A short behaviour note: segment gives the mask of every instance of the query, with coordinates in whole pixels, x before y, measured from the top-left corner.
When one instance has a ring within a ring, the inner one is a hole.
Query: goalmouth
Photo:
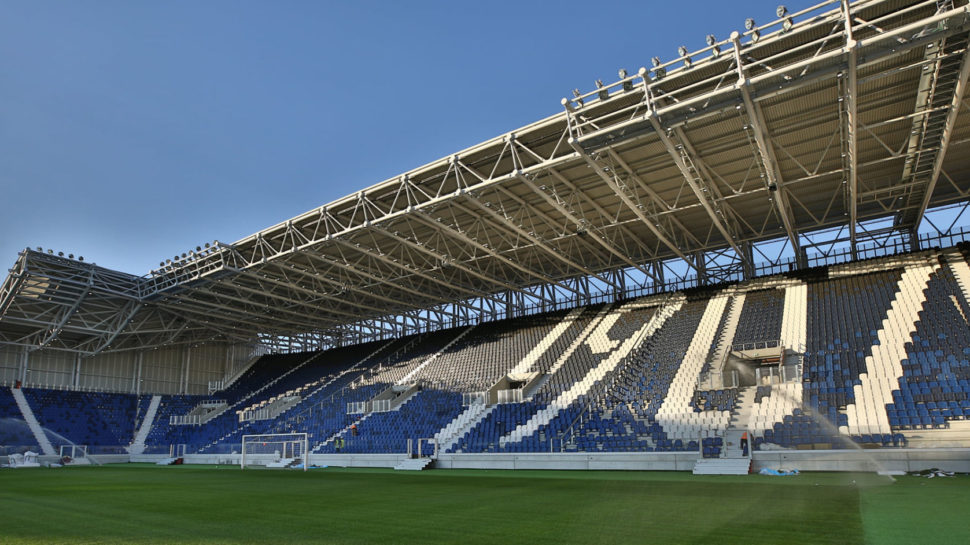
[[[265,434],[243,435],[240,464],[242,470],[249,466],[262,466],[270,468],[302,468],[306,472],[308,468],[309,441],[307,433],[287,433],[283,434]]]

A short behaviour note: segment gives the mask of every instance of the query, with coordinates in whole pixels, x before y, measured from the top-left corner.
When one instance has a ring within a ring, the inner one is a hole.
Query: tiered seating
[[[725,429],[730,418],[728,413],[716,411],[706,411],[696,412],[691,404],[696,390],[697,380],[705,363],[710,357],[711,347],[718,336],[717,324],[727,308],[728,298],[724,293],[718,293],[708,301],[701,319],[684,355],[661,406],[656,413],[656,419],[670,436],[676,439],[693,439],[707,432]]]
[[[505,445],[501,445],[498,439],[526,422],[540,409],[545,408],[544,404],[529,401],[521,403],[510,403],[497,405],[493,411],[460,439],[453,451],[458,452],[527,452],[542,451],[530,440]]]
[[[528,370],[545,373],[550,372],[559,360],[562,355],[575,343],[576,339],[580,337],[590,324],[597,312],[602,309],[601,305],[585,308],[582,313],[566,330],[563,334],[559,336]]]
[[[625,450],[627,445],[646,446],[646,450],[668,451],[685,450],[689,447],[697,448],[691,441],[671,440],[656,419],[657,412],[684,357],[709,301],[702,295],[694,300],[684,303],[645,344],[636,350],[610,381],[609,399],[590,406],[594,418],[579,418],[568,431],[569,438],[564,451],[590,451]]]
[[[412,448],[417,448],[416,439],[430,438],[456,416],[461,410],[461,393],[430,389],[421,391],[396,410],[392,411],[372,414],[357,425],[357,433],[343,432],[340,436],[345,440],[340,452],[351,453],[401,453],[406,451],[408,438],[416,441]],[[336,449],[334,443],[329,443],[319,450],[324,453],[335,453]],[[424,447],[424,454],[429,454],[433,446]]]
[[[565,317],[566,311],[539,316],[531,316],[487,324],[481,324],[416,375],[414,379],[430,384],[455,391],[479,391],[487,389],[507,373]]]
[[[32,446],[36,452],[40,450],[36,445],[37,441],[24,421],[22,414],[8,387],[0,387],[0,445],[14,448],[13,452],[21,452],[23,446]],[[8,453],[0,449],[0,456]]]
[[[169,426],[170,417],[185,415],[202,400],[204,396],[186,395],[162,396],[154,422],[146,439],[145,454],[161,454],[168,453],[171,445],[188,443],[188,434],[192,427],[186,426]]]
[[[134,424],[138,400],[137,396],[130,394],[85,392],[24,388],[23,392],[37,419],[55,448],[64,444],[88,445],[90,453],[113,453],[124,452],[123,448],[131,443],[134,433]]]
[[[970,413],[970,382],[970,329],[966,320],[970,315],[970,309],[949,267],[943,267],[930,281],[926,290],[927,299],[911,342],[906,344],[907,359],[902,360],[903,376],[899,381],[899,389],[893,392],[893,403],[887,406],[890,424],[895,429],[945,428],[948,421],[965,419]]]
[[[378,371],[365,380],[365,384],[381,384],[388,386],[406,378],[411,382],[415,381],[414,373],[420,365],[424,363],[435,354],[442,350],[466,328],[457,328],[424,334],[411,338],[404,348],[404,352],[394,359],[383,363]]]
[[[539,449],[554,448],[552,442],[560,437],[573,420],[570,416],[576,408],[588,404],[585,400],[593,389],[600,391],[599,385],[615,372],[615,367],[630,353],[638,339],[639,331],[645,331],[648,323],[657,308],[645,308],[633,301],[613,309],[603,308],[590,324],[583,342],[565,355],[551,369],[553,373],[547,383],[541,387],[533,399],[534,404],[521,403],[518,415],[524,415],[529,410],[535,410],[532,416],[498,437],[498,447],[511,452],[528,452],[530,447]],[[495,441],[490,441],[491,448],[495,448]]]
[[[871,347],[877,340],[877,333],[894,297],[902,271],[898,269],[852,276],[813,281],[808,284],[808,331],[804,370],[805,402],[818,418],[824,418],[831,424],[818,430],[805,428],[803,419],[789,419],[764,432],[764,441],[788,447],[804,444],[821,443],[840,444],[836,427],[848,425],[847,417],[838,411],[854,401],[853,386],[860,383],[859,374],[865,372],[865,357],[871,354]]]
[[[214,443],[230,444],[233,438],[239,444],[244,433],[258,433],[274,425],[274,421],[240,424],[238,411],[259,403],[255,402],[254,394],[263,400],[272,398],[288,390],[299,389],[301,394],[310,394],[305,388],[310,389],[326,379],[342,372],[355,363],[354,358],[363,357],[377,349],[379,342],[359,346],[335,349],[323,354],[305,353],[263,356],[244,375],[228,388],[211,396],[165,396],[146,442],[146,452],[167,452],[171,444],[185,444],[188,452],[213,452],[232,448],[215,448]],[[169,425],[169,417],[173,415],[184,415],[201,402],[209,399],[226,399],[230,405],[229,409],[202,425]]]
[[[776,341],[780,338],[785,295],[784,290],[774,289],[748,291],[745,295],[744,304],[732,344]]]
[[[965,257],[949,249],[939,267],[918,255],[806,272],[766,282],[691,291],[670,296],[659,308],[660,298],[521,318],[312,353],[263,357],[229,388],[212,396],[164,396],[147,440],[147,452],[167,453],[171,444],[188,444],[187,452],[220,453],[238,450],[242,434],[307,431],[316,452],[335,452],[334,436],[343,438],[342,453],[404,453],[408,438],[433,437],[455,420],[446,439],[454,452],[606,452],[693,451],[704,457],[721,457],[726,445],[715,434],[727,429],[732,411],[739,415],[730,427],[752,426],[754,448],[846,446],[848,441],[891,447],[908,444],[902,433],[911,429],[944,428],[970,415],[970,309],[963,278],[970,278]],[[26,389],[25,393],[41,424],[75,444],[127,446],[151,397]],[[696,390],[711,363],[731,344],[776,341],[799,353],[784,356],[787,371],[802,365],[802,381],[758,385],[753,393],[732,388]],[[542,372],[531,399],[463,412],[462,393],[486,390],[512,372]],[[364,414],[347,412],[348,403],[367,402],[397,384],[421,386],[420,391],[393,411]],[[230,408],[204,425],[169,426],[169,416],[186,414],[206,399],[227,399]],[[280,396],[299,396],[300,403],[273,418],[240,423],[238,411],[271,405]],[[0,389],[0,418],[20,418],[8,388]],[[30,441],[30,436],[11,439],[9,432],[0,442]],[[754,405],[738,411],[739,398]],[[851,437],[843,433],[856,418]],[[767,285],[781,285],[785,289],[762,289]],[[358,434],[346,431],[355,423]]]
[[[692,403],[696,412],[709,411],[730,411],[734,409],[737,401],[738,391],[736,387],[716,390],[701,391],[695,392],[695,397]]]

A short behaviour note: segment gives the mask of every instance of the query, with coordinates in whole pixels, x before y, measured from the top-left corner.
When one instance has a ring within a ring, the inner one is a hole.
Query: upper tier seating
[[[784,305],[785,291],[777,289],[768,289],[749,292],[745,294],[744,304],[732,344],[753,343],[768,341],[776,341],[780,338]]]

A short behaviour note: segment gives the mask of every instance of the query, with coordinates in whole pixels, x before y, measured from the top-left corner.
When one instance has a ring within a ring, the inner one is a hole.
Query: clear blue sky
[[[12,266],[20,249],[38,246],[80,255],[101,265],[141,275],[165,259],[213,239],[230,242],[365,187],[561,110],[559,100],[573,89],[591,90],[595,79],[615,80],[618,67],[635,71],[655,55],[670,60],[680,44],[697,50],[709,32],[724,38],[750,16],[763,23],[774,18],[776,1],[698,2],[612,1],[595,10],[596,2],[224,1],[0,1],[0,268]],[[789,8],[802,9],[808,2],[790,3]]]

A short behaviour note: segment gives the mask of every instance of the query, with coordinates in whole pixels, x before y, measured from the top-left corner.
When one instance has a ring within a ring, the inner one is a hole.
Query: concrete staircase
[[[16,402],[21,411],[25,421],[35,437],[44,455],[53,456],[57,455],[56,451],[37,420],[22,391],[18,388],[12,388],[11,391]]]
[[[739,389],[738,402],[737,409],[733,412],[729,424],[729,428],[745,430],[748,429],[750,418],[754,408],[754,403],[757,390],[756,386],[750,386]]]
[[[724,322],[716,334],[716,343],[714,349],[707,361],[708,370],[699,377],[697,386],[698,390],[712,390],[727,387],[722,375],[724,365],[727,360],[731,350],[745,300],[746,294],[742,292],[730,295],[727,305],[724,311]]]
[[[714,371],[720,371],[720,367],[723,363],[731,349],[740,319],[746,297],[746,293],[740,293],[731,297],[729,309],[724,323],[722,329],[718,334],[718,342],[711,357],[712,369],[716,366],[719,367]]]
[[[425,469],[433,462],[433,458],[407,458],[394,467],[395,470],[419,471]]]
[[[751,460],[747,458],[702,458],[697,461],[693,470],[693,474],[698,475],[747,475],[750,471]]]
[[[132,443],[127,449],[130,454],[143,454],[146,447],[145,442],[155,419],[160,403],[162,396],[158,395],[154,395],[147,410],[145,415]]]

